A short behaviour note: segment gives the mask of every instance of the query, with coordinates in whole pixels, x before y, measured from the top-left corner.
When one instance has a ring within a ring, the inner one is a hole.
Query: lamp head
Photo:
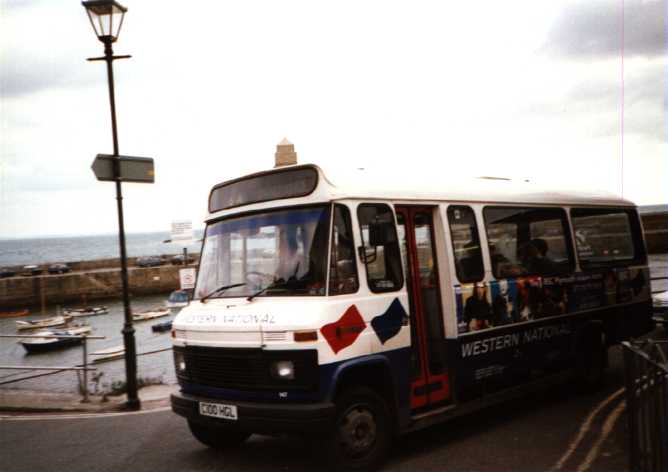
[[[104,43],[108,43],[115,42],[119,36],[124,16],[128,9],[114,0],[89,0],[81,2],[85,8],[98,39]]]

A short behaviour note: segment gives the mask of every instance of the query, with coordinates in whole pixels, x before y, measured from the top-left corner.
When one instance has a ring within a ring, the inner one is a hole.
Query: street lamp
[[[137,376],[136,349],[129,297],[127,261],[124,226],[121,183],[121,158],[119,154],[115,106],[114,83],[112,62],[116,59],[127,58],[131,56],[113,56],[112,43],[117,40],[127,9],[113,0],[91,0],[82,2],[97,37],[104,45],[104,56],[87,60],[92,61],[104,60],[107,65],[107,71],[112,127],[114,166],[119,232],[119,239],[121,262],[121,274],[124,310],[124,324],[122,332],[124,338],[126,371],[127,401],[126,405],[128,409],[140,409],[140,403],[137,393]]]

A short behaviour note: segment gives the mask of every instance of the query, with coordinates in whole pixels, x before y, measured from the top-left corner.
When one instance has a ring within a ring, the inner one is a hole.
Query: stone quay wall
[[[0,279],[0,311],[61,304],[87,304],[91,301],[112,298],[119,298],[122,293],[122,286],[119,267],[112,268],[80,270],[58,275],[20,276]],[[131,295],[147,295],[168,293],[179,288],[179,269],[184,266],[172,265],[164,265],[150,268],[128,267],[129,290]]]
[[[663,254],[668,253],[668,213],[660,212],[643,215],[641,215],[647,248],[650,254]]]

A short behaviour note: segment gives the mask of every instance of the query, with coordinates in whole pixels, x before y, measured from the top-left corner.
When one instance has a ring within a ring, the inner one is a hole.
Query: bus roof
[[[540,204],[632,206],[636,204],[612,193],[600,190],[586,190],[581,188],[564,186],[559,188],[554,188],[526,180],[491,177],[469,177],[445,176],[427,172],[404,169],[394,172],[358,169],[344,171],[336,170],[326,172],[321,169],[322,174],[333,188],[350,198],[381,198],[395,200],[423,200],[481,202],[488,203],[517,203]]]
[[[455,202],[517,204],[537,204],[587,206],[611,206],[634,207],[635,203],[608,192],[571,187],[553,188],[532,181],[489,177],[461,177],[445,176],[414,169],[404,168],[399,171],[368,169],[333,169],[325,171],[319,166],[311,164],[304,164],[281,167],[263,172],[252,174],[216,185],[212,191],[233,183],[297,169],[312,168],[318,172],[317,187],[310,195],[297,198],[288,198],[244,205],[244,209],[260,209],[278,206],[347,199],[388,200],[407,202]],[[221,216],[230,212],[232,208],[224,210],[212,212],[210,216]],[[241,208],[235,207],[233,212],[238,212]]]

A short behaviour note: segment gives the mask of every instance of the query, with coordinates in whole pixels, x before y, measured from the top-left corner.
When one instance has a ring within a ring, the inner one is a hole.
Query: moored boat
[[[125,353],[124,345],[120,345],[96,351],[91,353],[93,363],[99,363],[118,359],[123,357]]]
[[[64,312],[65,315],[69,315],[75,317],[79,317],[94,316],[108,314],[108,308],[105,306],[97,306],[95,307],[88,307],[76,309],[65,309]]]
[[[189,296],[187,290],[176,290],[171,292],[165,305],[168,308],[179,308],[187,306],[189,302]]]
[[[28,309],[24,309],[22,310],[10,311],[4,312],[0,312],[0,318],[20,317],[29,315],[29,311]]]
[[[155,324],[151,326],[152,331],[155,332],[165,332],[171,330],[173,321],[172,323],[172,320],[164,322]]]
[[[47,328],[60,327],[64,326],[74,318],[69,315],[61,315],[63,316],[58,316],[44,319],[40,320],[16,321],[17,326],[17,330],[31,330],[43,328]]]
[[[155,309],[149,310],[141,312],[133,313],[132,317],[134,321],[143,321],[157,318],[170,315],[170,310],[166,308],[162,309],[163,308],[157,308]]]
[[[74,328],[63,330],[45,330],[37,332],[36,336],[40,335],[45,337],[28,338],[21,341],[20,342],[28,353],[46,352],[53,350],[77,345],[82,342],[82,335],[90,333],[93,329],[89,326],[80,326]],[[49,336],[68,336],[57,338]]]

